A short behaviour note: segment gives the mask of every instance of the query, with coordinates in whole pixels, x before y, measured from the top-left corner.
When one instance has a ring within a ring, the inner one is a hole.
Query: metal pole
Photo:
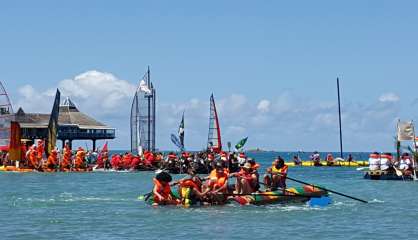
[[[416,156],[417,150],[416,139],[415,130],[415,126],[413,125],[413,138],[414,138],[413,140],[414,148],[412,149],[416,150],[412,153],[413,155],[413,162],[412,160],[413,168],[413,174],[414,174],[413,176],[414,180],[418,180],[417,178],[416,169]],[[411,123],[413,124],[413,122]]]
[[[152,148],[154,152],[155,150],[155,143],[156,129],[155,124],[156,126],[156,91],[153,87],[152,85],[153,90],[152,88],[153,98],[153,125],[152,142]]]
[[[341,108],[340,95],[340,91],[339,78],[337,78],[337,86],[338,98],[338,102],[339,118],[339,124],[340,140],[340,156],[343,160],[343,149],[342,132],[341,115]]]
[[[147,138],[148,146],[148,151],[151,151],[151,138],[150,140],[151,134],[151,116],[151,105],[150,107],[151,101],[151,95],[149,95],[148,97],[147,95],[148,101],[148,133],[148,140]],[[150,87],[150,71],[148,66],[147,76],[148,80],[148,87]]]

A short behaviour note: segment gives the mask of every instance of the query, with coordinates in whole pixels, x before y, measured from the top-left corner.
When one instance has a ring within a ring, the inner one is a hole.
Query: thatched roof
[[[60,105],[59,111],[59,115],[58,124],[61,126],[77,126],[81,129],[113,129],[108,126],[79,111],[73,102],[68,98]],[[15,115],[16,121],[20,123],[21,127],[26,128],[46,128],[49,122],[50,114],[32,113],[25,113],[21,107]]]

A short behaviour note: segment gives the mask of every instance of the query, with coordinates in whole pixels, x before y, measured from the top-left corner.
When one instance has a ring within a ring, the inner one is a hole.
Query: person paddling
[[[248,163],[245,163],[240,172],[232,174],[236,177],[236,186],[235,193],[240,194],[249,194],[253,193],[257,191],[259,187],[258,179],[258,175],[256,174],[256,170],[252,167],[251,163],[247,162]]]
[[[153,206],[160,205],[176,205],[180,203],[180,200],[175,198],[173,194],[170,185],[171,180],[172,182],[172,178],[170,174],[166,172],[162,171],[162,172],[157,173],[156,177],[153,179],[154,183],[153,193],[154,195],[154,201]]]
[[[208,180],[204,186],[204,194],[205,194],[210,198],[213,203],[222,203],[226,201],[226,196],[222,193],[227,193],[228,189],[228,179],[229,175],[228,170],[225,169],[221,162],[217,162],[215,166],[215,169],[211,171],[210,175],[206,178]]]
[[[199,177],[194,169],[190,168],[189,170],[188,168],[188,178],[184,179],[178,181],[179,185],[179,189],[178,190],[182,204],[184,205],[188,205],[193,204],[199,201],[203,202],[205,195],[206,194],[202,192],[202,181]]]
[[[267,169],[267,173],[264,177],[264,184],[272,191],[274,191],[278,189],[283,189],[283,191],[285,190],[286,186],[286,179],[288,168],[289,167],[285,164],[284,159],[279,156],[274,162],[273,161],[272,167]]]

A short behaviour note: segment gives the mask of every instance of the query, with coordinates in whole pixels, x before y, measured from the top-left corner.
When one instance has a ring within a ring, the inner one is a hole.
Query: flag
[[[181,151],[183,150],[183,146],[181,145],[180,141],[177,136],[176,136],[173,134],[171,134],[171,140],[175,146],[176,145]]]
[[[21,129],[19,123],[17,122],[12,121],[10,125],[11,129],[10,135],[10,139],[9,156],[10,160],[16,161],[17,160],[21,160]]]
[[[184,112],[182,118],[180,125],[179,126],[178,134],[179,138],[180,141],[179,141],[182,147],[183,150],[184,148]]]
[[[412,122],[398,122],[398,124],[397,129],[398,127],[397,137],[398,141],[414,141],[415,138],[414,133],[414,127]]]
[[[241,139],[235,146],[236,150],[238,150],[242,148],[243,148],[247,141],[248,137]]]
[[[139,86],[139,90],[144,92],[148,94],[151,94],[151,91],[144,80],[141,80]]]
[[[108,152],[108,143],[106,140],[106,142],[103,146],[102,151],[101,149],[101,153],[106,152]]]
[[[60,91],[57,89],[56,93],[53,107],[51,113],[48,126],[47,145],[46,149],[45,150],[46,155],[49,156],[49,155],[54,148],[55,150],[58,131],[58,119],[59,115],[60,95]]]

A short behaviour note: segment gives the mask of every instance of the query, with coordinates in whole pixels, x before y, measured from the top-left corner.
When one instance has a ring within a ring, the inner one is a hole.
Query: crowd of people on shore
[[[408,153],[403,153],[399,158],[399,159],[394,158],[392,154],[390,153],[384,153],[380,154],[377,152],[375,152],[369,155],[369,170],[372,171],[380,170],[383,171],[393,171],[391,172],[397,171],[401,171],[403,175],[411,175],[413,172],[413,163],[412,156]]]
[[[153,205],[175,205],[180,204],[187,205],[194,204],[198,202],[202,204],[221,204],[225,202],[228,194],[246,195],[259,192],[261,184],[265,186],[266,191],[286,191],[286,179],[288,168],[283,159],[279,156],[273,161],[272,166],[267,169],[262,181],[260,183],[259,168],[260,166],[253,158],[243,157],[241,164],[238,164],[238,169],[234,172],[230,172],[230,162],[222,159],[213,160],[210,171],[208,176],[202,178],[198,176],[194,167],[187,168],[187,176],[180,180],[171,183],[173,179],[168,171],[164,170],[158,170],[154,180],[154,187],[152,193],[147,197],[153,196]],[[172,187],[178,185],[177,192],[173,192]],[[232,178],[236,178],[233,184]]]

